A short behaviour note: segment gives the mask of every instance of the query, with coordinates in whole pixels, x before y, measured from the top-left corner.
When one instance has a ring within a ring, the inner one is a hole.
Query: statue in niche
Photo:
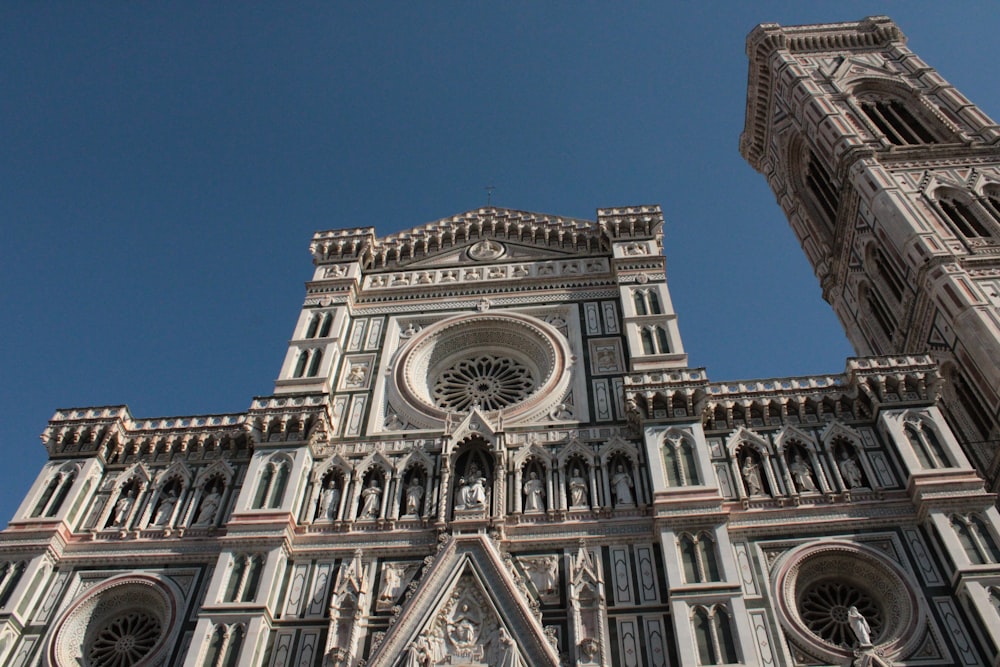
[[[473,463],[469,465],[467,474],[459,480],[459,487],[456,494],[456,499],[455,508],[462,510],[481,509],[485,507],[486,502],[485,479],[481,474],[477,465]]]
[[[579,468],[573,467],[571,477],[569,482],[570,498],[570,503],[571,507],[588,507],[587,488],[587,483]]]
[[[542,512],[545,508],[543,499],[544,497],[544,486],[536,471],[530,471],[528,480],[524,484],[523,492],[525,497],[524,504],[524,508],[525,512]]]
[[[615,498],[615,507],[632,506],[635,504],[634,497],[632,491],[634,484],[630,474],[625,469],[623,465],[619,464],[615,473],[611,480],[612,488]]]
[[[114,527],[124,527],[128,519],[137,497],[137,489],[133,486],[127,491],[123,491],[120,497],[114,507],[112,525]]]
[[[858,641],[861,647],[872,646],[871,635],[871,629],[864,615],[860,613],[856,606],[851,606],[848,610],[847,617],[848,623],[851,629]]]
[[[165,492],[157,508],[152,525],[160,527],[165,526],[171,521],[174,510],[178,501],[178,491],[171,485]]]
[[[748,495],[752,496],[757,495],[764,495],[764,490],[759,466],[751,455],[747,455],[744,460],[741,471],[746,487]]]
[[[422,499],[424,491],[419,477],[414,476],[411,480],[406,490],[406,510],[405,514],[408,516],[418,516],[420,513]]]
[[[368,487],[363,490],[362,494],[362,505],[360,513],[360,518],[366,518],[373,519],[379,517],[382,490],[378,485],[378,481],[375,477],[371,477]]]
[[[321,491],[314,520],[334,519],[339,506],[340,492],[332,475],[326,485]]]
[[[789,467],[792,476],[796,486],[800,492],[814,492],[818,490],[812,474],[809,464],[805,461],[800,453],[796,453]]]
[[[858,464],[857,460],[846,451],[841,453],[841,459],[838,465],[845,483],[848,489],[860,488],[864,485],[862,472]]]
[[[208,525],[214,522],[218,510],[221,503],[221,495],[218,489],[213,485],[208,491],[202,502],[195,520],[194,525],[199,526]]]

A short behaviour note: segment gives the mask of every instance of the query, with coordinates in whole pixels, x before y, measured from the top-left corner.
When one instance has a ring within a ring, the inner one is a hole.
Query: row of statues
[[[178,484],[169,484],[160,492],[148,527],[163,528],[170,527],[173,522],[176,508],[181,499],[182,489]],[[106,527],[123,529],[127,528],[139,497],[139,488],[135,483],[126,485],[122,488],[110,514]],[[222,499],[220,483],[210,482],[206,486],[192,523],[192,527],[207,526],[214,524]]]
[[[480,510],[488,506],[489,492],[486,479],[476,464],[470,464],[467,473],[458,479],[454,499],[454,509],[460,511]],[[522,486],[524,513],[539,513],[546,511],[546,487],[537,470],[530,470]],[[341,491],[335,479],[331,477],[324,484],[318,496],[313,520],[335,520],[340,510]],[[371,477],[360,494],[359,519],[376,519],[381,517],[383,490],[378,477]],[[634,482],[630,473],[620,463],[610,480],[615,507],[635,506]],[[403,492],[403,516],[415,517],[421,514],[425,491],[423,482],[419,476],[413,476]],[[570,509],[590,508],[589,500],[588,481],[582,474],[580,468],[574,467],[568,483]]]
[[[812,466],[804,458],[799,452],[795,452],[788,464],[788,469],[796,491],[800,493],[819,492]],[[754,455],[748,454],[744,457],[740,470],[748,496],[767,495],[760,465]],[[846,452],[842,452],[838,467],[847,489],[864,488],[864,476],[856,458]]]

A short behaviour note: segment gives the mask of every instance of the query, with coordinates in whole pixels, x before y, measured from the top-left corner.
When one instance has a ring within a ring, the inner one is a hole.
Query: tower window
[[[633,299],[636,315],[654,315],[663,313],[660,300],[655,290],[651,289],[647,290],[641,289],[633,290]]]
[[[930,132],[900,100],[869,100],[861,102],[861,109],[873,124],[877,127],[890,143],[900,146],[905,145],[918,145],[935,143],[936,139]]]
[[[989,231],[968,204],[954,197],[948,197],[939,199],[939,205],[946,218],[955,226],[964,237],[973,239],[990,237]]]
[[[820,210],[828,227],[832,229],[836,221],[839,204],[839,194],[833,183],[833,179],[825,167],[814,153],[810,152],[807,171],[806,182],[815,203]]]

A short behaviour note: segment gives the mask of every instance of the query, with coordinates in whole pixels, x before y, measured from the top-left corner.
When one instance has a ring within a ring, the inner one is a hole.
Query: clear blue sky
[[[790,24],[851,20],[874,14],[890,14],[910,37],[910,46],[989,114],[1000,115],[998,4],[938,2],[550,2],[466,3],[81,3],[9,2],[0,7],[0,296],[1,300],[0,523],[10,517],[46,457],[38,437],[56,408],[127,403],[137,417],[244,411],[252,396],[270,393],[310,275],[308,244],[314,230],[374,224],[381,235],[484,205],[486,185],[496,185],[496,205],[591,219],[597,207],[658,202],[665,208],[669,283],[689,357],[715,380],[840,372],[851,351],[766,184],[737,154],[745,106],[745,35],[759,22]]]

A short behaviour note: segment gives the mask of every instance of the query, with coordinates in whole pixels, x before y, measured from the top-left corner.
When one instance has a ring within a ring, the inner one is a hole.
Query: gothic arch
[[[802,446],[808,451],[816,453],[820,451],[816,443],[816,439],[810,434],[794,425],[787,425],[781,429],[774,439],[775,445],[775,450],[779,455],[784,454],[788,446],[792,443],[797,443]]]
[[[512,458],[513,469],[522,468],[529,459],[534,458],[543,464],[548,470],[554,466],[555,458],[547,449],[533,440],[528,446],[522,447],[516,452]]]
[[[616,454],[623,455],[634,466],[638,466],[640,462],[638,448],[631,442],[616,436],[607,441],[598,451],[598,456],[601,463],[606,466]]]
[[[593,449],[585,445],[575,438],[574,438],[560,448],[556,455],[556,461],[560,467],[565,467],[570,460],[574,458],[582,458],[588,465],[594,465],[597,463]]]
[[[750,429],[740,426],[731,434],[726,443],[726,449],[730,456],[735,458],[738,450],[745,446],[753,448],[759,455],[770,457],[773,453],[771,445],[766,439]]]
[[[866,76],[851,83],[849,87],[857,105],[861,117],[876,137],[883,137],[893,145],[920,145],[957,140],[958,129],[919,92],[903,81],[877,77]]]

